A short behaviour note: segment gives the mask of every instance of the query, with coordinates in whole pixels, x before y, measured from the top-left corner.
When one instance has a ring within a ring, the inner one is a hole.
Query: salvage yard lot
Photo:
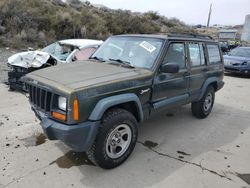
[[[42,133],[39,122],[30,108],[27,97],[23,94],[15,92],[9,92],[6,85],[0,83],[0,188],[11,187],[98,187],[120,187],[164,187],[179,188],[188,187],[192,188],[211,187],[216,188],[249,187],[250,165],[249,166],[250,149],[250,79],[238,77],[225,76],[225,87],[216,94],[215,106],[211,114],[207,119],[201,120],[194,118],[191,114],[190,105],[161,114],[143,123],[139,129],[139,140],[134,151],[129,159],[122,165],[112,170],[104,170],[91,164],[82,153],[74,153],[60,142],[47,140]]]

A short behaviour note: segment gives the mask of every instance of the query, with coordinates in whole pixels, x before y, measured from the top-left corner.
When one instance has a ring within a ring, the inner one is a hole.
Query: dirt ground
[[[194,118],[191,114],[190,105],[185,106],[171,112],[161,114],[143,123],[139,129],[139,140],[130,158],[122,165],[112,170],[104,170],[91,164],[83,153],[75,153],[68,148],[59,141],[50,141],[43,135],[39,122],[30,108],[27,97],[23,94],[15,92],[9,92],[6,85],[0,83],[0,188],[13,187],[89,187],[97,188],[104,187],[110,188],[115,187],[123,188],[132,187],[151,187],[190,188],[245,188],[250,187],[250,167],[249,163],[250,155],[250,96],[250,79],[241,77],[225,76],[225,87],[216,94],[216,100],[213,111],[208,118],[201,120]],[[5,49],[4,53],[5,57],[0,54],[2,64],[1,69],[5,67],[3,63],[11,52]],[[1,71],[1,82],[6,78]]]

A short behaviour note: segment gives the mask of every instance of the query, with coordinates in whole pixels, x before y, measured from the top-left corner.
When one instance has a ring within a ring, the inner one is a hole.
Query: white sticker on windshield
[[[144,41],[140,43],[140,46],[146,50],[151,53],[156,50],[156,47],[146,41]]]

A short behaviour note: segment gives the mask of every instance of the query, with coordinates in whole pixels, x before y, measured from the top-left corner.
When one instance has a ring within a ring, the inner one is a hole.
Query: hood
[[[102,83],[113,82],[121,80],[136,78],[147,74],[147,75],[151,74],[151,71],[142,69],[135,69],[127,68],[116,65],[106,63],[91,61],[83,61],[79,62],[75,62],[70,64],[63,64],[32,72],[25,77],[30,78],[39,82],[46,84],[53,85],[53,87],[61,88],[63,87],[68,90],[75,90],[81,88],[93,87],[94,86],[101,85]]]
[[[226,60],[237,63],[241,63],[245,62],[250,61],[250,57],[244,57],[238,56],[224,55],[223,58],[224,56],[224,60]]]
[[[36,68],[40,67],[47,62],[51,55],[45,52],[37,51],[28,51],[26,52],[21,52],[13,55],[8,58],[8,64],[13,65],[11,66],[16,66],[26,68],[32,68],[30,67]]]

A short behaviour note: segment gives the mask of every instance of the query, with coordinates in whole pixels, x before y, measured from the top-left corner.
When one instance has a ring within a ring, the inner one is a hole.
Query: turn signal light
[[[74,111],[73,112],[74,120],[77,121],[79,120],[79,104],[77,99],[74,99],[73,105],[73,109]]]
[[[67,115],[56,112],[52,112],[52,117],[53,117],[60,120],[65,121],[66,121],[66,116]]]

